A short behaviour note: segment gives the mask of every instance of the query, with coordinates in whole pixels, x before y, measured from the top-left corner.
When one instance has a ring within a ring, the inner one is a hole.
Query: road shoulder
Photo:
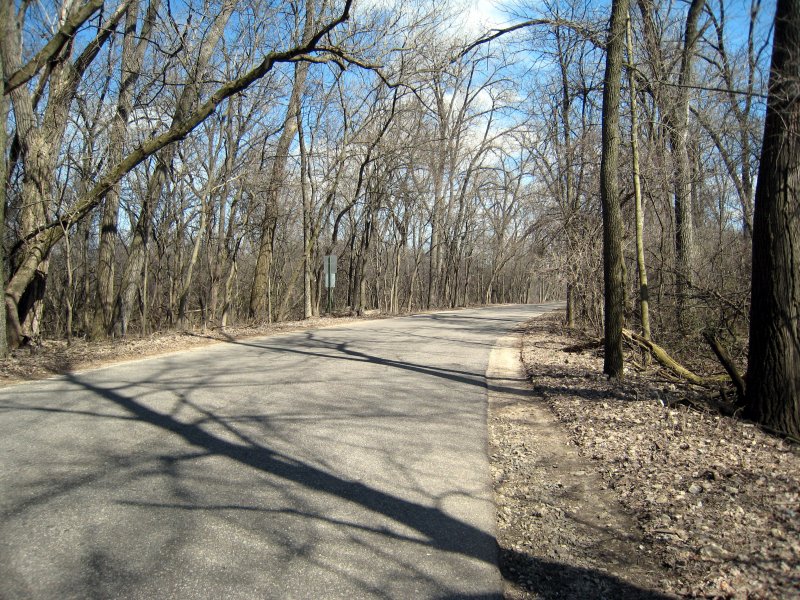
[[[501,570],[504,580],[505,598],[517,600],[533,598],[573,597],[590,598],[662,598],[669,597],[652,591],[659,578],[658,560],[642,545],[635,523],[585,458],[580,455],[562,426],[541,398],[534,395],[520,359],[521,333],[517,332],[500,339],[491,354],[487,371],[489,406],[489,447],[497,513],[497,526]]]

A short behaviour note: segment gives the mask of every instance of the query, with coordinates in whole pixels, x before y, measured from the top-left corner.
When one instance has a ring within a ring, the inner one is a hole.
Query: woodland
[[[337,284],[331,291],[334,311],[362,314],[370,309],[389,314],[490,303],[533,303],[566,298],[566,324],[592,331],[604,339],[606,375],[622,378],[624,340],[688,378],[724,368],[737,391],[731,405],[775,431],[800,438],[800,214],[798,197],[800,48],[800,7],[788,0],[686,0],[681,2],[558,0],[504,2],[332,0],[111,0],[0,0],[2,235],[6,318],[2,354],[52,338],[116,339],[168,330],[224,329],[238,324],[308,319],[328,310],[322,257],[338,256]],[[494,21],[481,20],[479,7],[491,5]]]

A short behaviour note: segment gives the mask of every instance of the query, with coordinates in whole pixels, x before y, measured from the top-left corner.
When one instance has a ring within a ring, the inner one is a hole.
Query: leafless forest
[[[483,303],[567,299],[567,321],[601,333],[604,326],[604,197],[618,200],[616,265],[620,323],[678,355],[714,356],[701,335],[717,340],[741,369],[747,353],[756,186],[767,102],[775,4],[758,0],[625,1],[609,5],[581,0],[493,3],[357,1],[148,0],[39,2],[1,0],[0,12],[3,94],[2,164],[7,338],[12,348],[42,339],[139,335],[166,329],[223,328],[237,323],[308,318],[328,309],[321,257],[338,255],[334,310],[400,312]],[[607,115],[610,73],[617,81],[615,121]]]

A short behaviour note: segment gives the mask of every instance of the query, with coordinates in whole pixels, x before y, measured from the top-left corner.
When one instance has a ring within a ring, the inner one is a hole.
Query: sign
[[[329,289],[331,288],[335,288],[335,284],[337,265],[337,255],[327,255],[323,257],[325,287]]]

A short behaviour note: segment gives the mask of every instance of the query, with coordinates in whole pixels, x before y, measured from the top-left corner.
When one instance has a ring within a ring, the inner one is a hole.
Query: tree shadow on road
[[[246,444],[223,439],[192,423],[184,423],[167,414],[156,411],[114,390],[97,386],[74,375],[67,375],[69,381],[127,410],[143,421],[179,436],[190,445],[205,450],[209,455],[222,456],[263,472],[349,501],[401,523],[426,536],[434,548],[468,556],[486,562],[494,563],[496,559],[496,544],[493,536],[448,515],[439,509],[425,506],[376,490],[357,481],[349,481],[250,440]]]
[[[400,369],[434,377],[445,379],[461,384],[465,384],[484,388],[489,386],[492,391],[500,392],[515,393],[519,390],[490,384],[483,373],[479,373],[458,369],[439,367],[382,357],[351,348],[349,342],[330,342],[316,338],[314,333],[309,332],[304,334],[305,340],[302,346],[298,345],[277,345],[266,342],[232,340],[225,343],[253,348],[259,350],[300,355],[312,358],[326,359],[366,363]]]
[[[344,479],[242,436],[239,441],[226,440],[206,430],[198,424],[181,422],[172,416],[155,410],[115,390],[98,386],[75,375],[67,375],[68,380],[130,412],[135,418],[173,434],[200,451],[202,456],[222,456],[271,476],[346,500],[408,527],[423,535],[427,540],[424,544],[440,550],[462,555],[493,565],[498,564],[498,546],[493,536],[434,507],[427,506],[378,490],[359,482]],[[503,550],[499,557],[503,576],[510,582],[515,578],[510,566],[526,564],[536,578],[525,586],[539,598],[611,598],[661,600],[669,597],[639,588],[603,572],[542,560],[520,552]],[[489,595],[443,595],[441,599],[458,598],[472,599],[497,598]],[[370,530],[379,535],[400,540],[395,534],[389,531]],[[228,506],[226,510],[256,510],[252,507]],[[173,505],[168,508],[204,509],[199,507]],[[353,524],[341,522],[340,526],[349,527]],[[212,511],[219,507],[204,507]]]

